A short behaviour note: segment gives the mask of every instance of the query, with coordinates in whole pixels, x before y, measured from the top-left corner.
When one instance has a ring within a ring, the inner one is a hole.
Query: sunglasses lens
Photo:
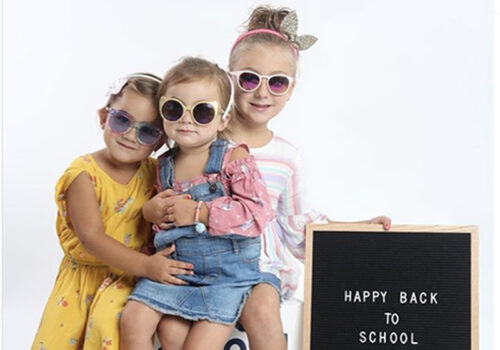
[[[200,124],[208,124],[214,119],[216,112],[213,105],[209,103],[198,103],[193,109],[193,116],[196,121]]]
[[[285,94],[288,90],[290,86],[290,81],[288,77],[284,76],[281,76],[277,75],[279,76],[274,76],[270,78],[268,82],[269,86],[269,90],[270,89],[272,93],[280,95],[281,94]]]
[[[111,110],[109,114],[109,125],[111,129],[111,130],[117,133],[125,133],[130,127],[132,123],[128,116],[123,113],[124,112],[119,111]]]
[[[137,129],[137,137],[140,142],[145,145],[152,145],[156,143],[160,138],[161,134],[160,130],[150,125],[143,125]]]
[[[242,89],[246,91],[254,91],[259,85],[260,81],[260,77],[257,75],[253,73],[249,72],[244,72],[240,74],[239,79],[239,84]]]
[[[177,101],[173,100],[167,100],[162,106],[160,111],[163,118],[169,121],[173,122],[178,120],[182,117],[184,110],[183,106]]]

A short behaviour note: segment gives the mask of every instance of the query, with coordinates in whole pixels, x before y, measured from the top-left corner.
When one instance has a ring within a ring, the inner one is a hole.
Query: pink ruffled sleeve
[[[235,234],[248,237],[254,237],[258,236],[263,232],[266,225],[274,216],[274,212],[271,206],[266,186],[258,169],[254,157],[250,156],[232,161],[226,165],[222,172],[222,179],[229,189],[232,194],[231,196],[219,197],[210,202],[205,203],[209,211],[208,233],[215,236],[231,234]]]

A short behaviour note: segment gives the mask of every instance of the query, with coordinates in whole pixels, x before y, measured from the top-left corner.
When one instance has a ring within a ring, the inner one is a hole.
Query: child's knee
[[[141,339],[151,339],[155,331],[161,316],[161,314],[145,305],[134,301],[129,301],[123,310],[120,322],[120,333],[122,337],[128,337],[133,338],[137,337]]]
[[[172,333],[163,333],[159,331],[158,332],[158,337],[162,346],[163,349],[169,349],[175,350],[179,349],[179,350],[183,349],[184,341],[184,339]]]
[[[120,322],[120,332],[122,335],[131,333],[137,328],[138,324],[136,317],[134,314],[133,310],[130,309],[132,308],[127,308],[128,303],[123,310],[121,315]]]
[[[271,324],[277,322],[281,322],[280,317],[279,308],[273,307],[273,305],[269,305],[265,303],[253,305],[254,306],[250,308],[248,317],[250,321],[262,326],[263,327],[267,327]]]
[[[168,349],[182,349],[189,331],[190,329],[190,322],[181,319],[176,317],[170,316],[164,316],[160,322],[157,328],[157,333],[163,348]]]
[[[125,336],[126,335],[130,336],[136,334],[140,334],[146,331],[147,322],[142,322],[143,315],[141,314],[140,309],[136,307],[132,307],[132,303],[127,303],[122,312],[120,323],[120,334]]]
[[[277,302],[272,298],[257,298],[246,305],[241,316],[240,321],[246,331],[252,334],[256,333],[265,334],[278,332],[282,330],[282,325],[279,304],[279,298]]]

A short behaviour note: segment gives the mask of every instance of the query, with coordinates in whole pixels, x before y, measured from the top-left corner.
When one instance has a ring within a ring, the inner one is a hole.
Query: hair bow
[[[105,96],[108,97],[112,95],[116,95],[121,92],[121,91],[125,85],[128,81],[128,77],[123,77],[116,80],[109,86]]]
[[[298,50],[305,50],[311,47],[317,40],[316,36],[308,35],[303,35],[297,36],[298,22],[298,17],[295,9],[286,15],[280,25],[280,30],[288,39]]]

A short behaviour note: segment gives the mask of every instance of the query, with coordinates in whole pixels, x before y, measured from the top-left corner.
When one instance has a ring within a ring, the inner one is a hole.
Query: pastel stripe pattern
[[[324,221],[328,218],[323,214],[314,210],[308,210],[304,202],[304,182],[300,175],[300,168],[301,162],[298,150],[287,141],[277,136],[273,136],[272,140],[266,145],[262,147],[249,149],[251,153],[255,158],[259,169],[266,184],[272,207],[276,211],[276,216],[266,227],[262,237],[261,270],[275,274],[282,281],[282,292],[285,299],[292,297],[297,288],[300,274],[300,270],[297,259],[303,260],[305,251],[305,224]]]

